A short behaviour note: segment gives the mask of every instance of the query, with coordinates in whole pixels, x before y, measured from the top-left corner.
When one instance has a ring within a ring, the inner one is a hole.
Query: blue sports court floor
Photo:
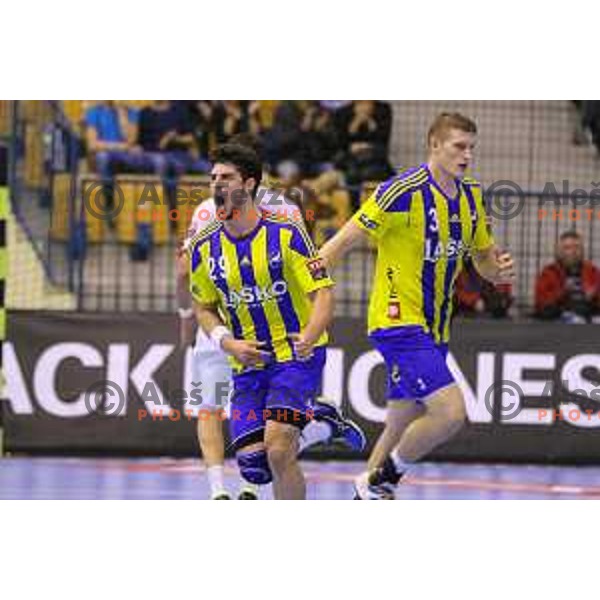
[[[201,461],[191,459],[109,459],[31,458],[12,457],[0,459],[0,499],[206,499],[208,495],[207,483]],[[398,492],[397,499],[600,499],[600,467],[517,466],[511,465],[465,465],[424,463],[415,467]],[[364,467],[363,463],[339,462],[307,462],[302,462],[307,479],[309,499],[352,499],[352,479]],[[227,481],[231,492],[237,491],[238,481],[234,463],[229,462],[226,467]],[[267,490],[262,496],[269,498],[271,492]]]

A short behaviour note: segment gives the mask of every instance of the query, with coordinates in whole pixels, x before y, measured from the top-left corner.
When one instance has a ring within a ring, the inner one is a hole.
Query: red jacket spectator
[[[553,319],[562,317],[565,313],[574,314],[587,319],[597,314],[600,307],[600,270],[590,261],[582,259],[583,251],[581,237],[575,232],[566,232],[561,235],[557,249],[557,260],[544,268],[536,280],[535,293],[535,305],[536,313],[540,318]]]
[[[567,284],[568,278],[568,273],[565,267],[558,261],[545,267],[537,278],[535,292],[535,303],[536,313],[547,318],[558,317],[563,310],[568,310],[570,291]],[[581,288],[584,298],[588,298],[598,307],[600,284],[600,271],[591,261],[585,260],[581,263],[580,277],[581,281]]]

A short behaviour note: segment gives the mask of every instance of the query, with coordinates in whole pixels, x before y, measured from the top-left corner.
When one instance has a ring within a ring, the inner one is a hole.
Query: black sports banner
[[[177,318],[166,315],[12,312],[8,321],[8,340],[3,348],[8,397],[2,404],[5,432],[5,450],[15,452],[191,455],[196,453],[195,421],[203,415],[201,389],[190,390],[192,354],[177,347]],[[493,460],[548,462],[600,462],[600,359],[598,326],[492,321],[455,321],[448,365],[463,388],[469,423],[451,442],[435,451],[434,458],[478,461]],[[362,320],[336,319],[322,384],[324,397],[341,405],[345,413],[364,428],[371,447],[381,429],[385,413],[385,371],[381,355],[370,347]],[[313,455],[326,457],[357,457],[347,450],[332,447]]]

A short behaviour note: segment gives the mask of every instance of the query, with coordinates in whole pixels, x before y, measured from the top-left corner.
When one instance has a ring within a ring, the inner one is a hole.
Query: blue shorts
[[[456,383],[446,363],[446,358],[448,350],[447,344],[436,344],[434,338],[423,330],[422,326],[406,326],[385,330],[375,331],[369,336],[374,346],[382,355],[385,361],[387,369],[387,395],[388,401],[401,400],[413,400],[420,403],[426,401],[431,395],[444,388]]]
[[[326,358],[326,351],[324,347],[315,348],[314,354],[309,360],[270,364],[263,369],[248,371],[233,376],[233,391],[231,399],[230,430],[232,445],[235,450],[263,439],[266,420],[276,420],[303,428],[312,417],[313,404],[321,386],[322,374]]]

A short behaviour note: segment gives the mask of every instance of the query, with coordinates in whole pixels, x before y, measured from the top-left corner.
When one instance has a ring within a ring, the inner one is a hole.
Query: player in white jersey
[[[225,487],[223,474],[224,456],[224,444],[222,423],[227,395],[222,393],[231,381],[232,373],[225,353],[198,327],[193,350],[192,373],[192,382],[201,382],[202,409],[210,413],[209,418],[198,419],[197,431],[199,443],[206,466],[212,499],[231,499]],[[188,265],[187,252],[189,241],[202,230],[222,216],[213,198],[200,203],[193,215],[187,235],[179,255],[177,291],[180,321],[180,339],[185,346],[192,342],[195,322],[187,283]],[[362,450],[366,442],[364,434],[352,421],[344,419],[333,405],[318,400],[315,405],[314,418],[303,430],[300,442],[300,452],[313,445],[321,442],[342,441],[355,450]],[[279,191],[262,188],[257,191],[258,206],[261,210],[289,219],[304,219],[300,209]],[[239,492],[238,499],[258,499],[257,486],[247,483]]]

